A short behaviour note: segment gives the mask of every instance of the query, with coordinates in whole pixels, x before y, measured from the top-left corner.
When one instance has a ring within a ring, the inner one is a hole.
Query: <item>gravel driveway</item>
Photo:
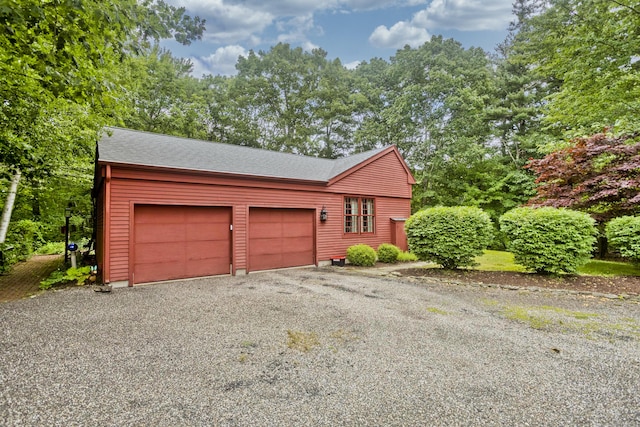
[[[101,295],[85,288],[69,289],[0,305],[0,422],[4,425],[116,426],[137,425],[483,425],[640,425],[640,305],[633,302],[440,284],[390,277],[369,277],[337,268],[292,270],[141,286]]]

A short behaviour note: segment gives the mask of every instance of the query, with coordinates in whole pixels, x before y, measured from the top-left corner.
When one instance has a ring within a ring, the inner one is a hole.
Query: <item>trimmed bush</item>
[[[508,239],[507,249],[513,253],[515,262],[533,271],[556,274],[563,273],[576,273],[578,268],[586,263],[590,259],[597,233],[594,220],[586,213],[564,209],[548,207],[538,208],[522,207],[513,209],[505,213],[500,219],[500,227]]]
[[[436,207],[424,209],[414,214],[407,220],[405,225],[410,249],[420,260],[436,262],[446,269],[452,269],[460,267],[473,265],[475,256],[480,255],[492,240],[493,230],[491,219],[488,214],[478,208],[461,206],[457,207]]]
[[[398,256],[397,261],[402,262],[413,262],[418,261],[418,259],[415,254],[412,253],[407,251],[401,251]]]
[[[385,263],[395,263],[398,261],[398,257],[401,251],[398,247],[392,244],[386,243],[382,243],[384,244],[379,245],[377,251],[377,256],[379,261]]]
[[[358,266],[371,266],[375,265],[376,259],[376,252],[371,246],[364,244],[358,244],[350,247],[347,250],[346,259],[352,264]]]
[[[640,262],[640,217],[630,216],[624,216],[613,219],[605,227],[606,237],[611,248],[617,251],[622,257],[627,258],[635,262]]]

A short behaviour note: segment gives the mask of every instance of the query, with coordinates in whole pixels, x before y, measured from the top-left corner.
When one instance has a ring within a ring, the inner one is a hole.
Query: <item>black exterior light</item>
[[[328,216],[327,211],[325,206],[323,206],[320,212],[320,221],[324,222],[327,220]]]

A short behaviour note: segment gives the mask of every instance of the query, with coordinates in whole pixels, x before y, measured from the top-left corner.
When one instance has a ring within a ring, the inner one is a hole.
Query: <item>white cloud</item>
[[[248,52],[241,46],[237,45],[231,45],[218,48],[214,53],[206,57],[190,58],[194,65],[192,75],[199,77],[206,74],[219,75],[234,75],[236,72],[235,66],[239,56],[247,56]]]
[[[271,12],[250,7],[243,4],[232,4],[223,0],[171,0],[170,3],[177,6],[188,8],[190,14],[206,19],[206,31],[203,40],[213,43],[235,43],[254,37],[256,33],[260,33],[274,22],[275,16]]]
[[[276,28],[282,33],[277,36],[277,41],[280,42],[294,44],[300,44],[305,50],[310,51],[318,47],[318,46],[310,42],[307,37],[309,33],[322,34],[322,28],[315,25],[312,13],[302,16],[297,16],[287,21],[281,21],[276,24]]]
[[[359,64],[363,61],[359,61],[353,61],[342,65],[346,68],[350,70],[353,70],[357,68]]]
[[[401,48],[406,45],[413,47],[417,47],[430,39],[430,36],[426,29],[415,26],[411,23],[406,21],[401,21],[388,28],[383,25],[377,27],[369,37],[369,42],[376,47],[385,48]]]
[[[428,29],[453,29],[463,31],[494,30],[505,29],[512,18],[512,0],[433,0],[427,8],[416,13],[411,21],[413,25]]]

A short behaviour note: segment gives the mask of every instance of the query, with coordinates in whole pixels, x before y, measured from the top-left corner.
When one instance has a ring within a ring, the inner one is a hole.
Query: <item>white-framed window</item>
[[[372,198],[345,197],[344,202],[344,234],[375,233],[375,200]]]

